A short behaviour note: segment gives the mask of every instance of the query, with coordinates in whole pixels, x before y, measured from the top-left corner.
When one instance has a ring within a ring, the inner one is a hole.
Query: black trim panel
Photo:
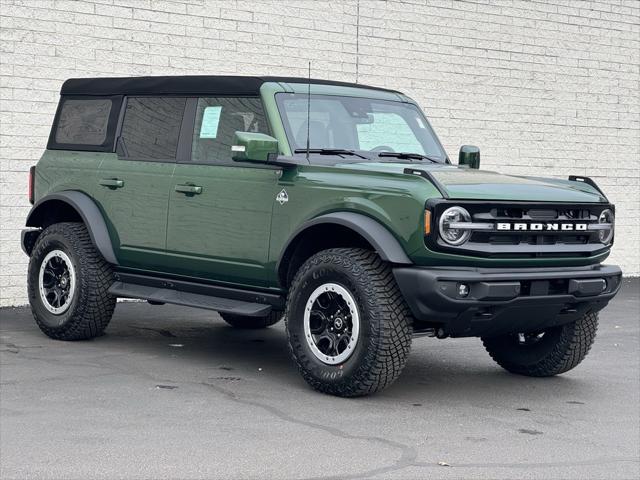
[[[322,85],[330,85],[381,90],[395,93],[399,92],[382,88],[344,82],[294,77],[220,76],[195,75],[191,76],[157,76],[135,77],[75,78],[66,80],[62,86],[61,95],[208,95],[249,96],[259,95],[261,85],[267,82],[298,83]]]
[[[30,256],[38,236],[39,236],[42,231],[39,229],[31,229],[23,229],[21,232],[21,248],[26,255]]]
[[[403,173],[421,176],[431,182],[445,200],[450,198],[446,190],[442,184],[433,176],[431,172],[425,170],[410,168],[405,168]]]
[[[282,261],[286,258],[290,246],[292,245],[299,235],[309,228],[321,224],[334,224],[343,226],[349,228],[362,236],[371,244],[382,259],[391,263],[409,265],[413,264],[396,238],[390,232],[390,231],[377,221],[372,218],[359,213],[349,212],[336,212],[328,214],[322,215],[306,222],[296,229],[283,248],[275,270],[280,271]]]
[[[599,187],[594,180],[589,177],[582,176],[570,175],[568,178],[569,181],[574,181],[587,184],[596,189],[606,200],[607,198],[605,194]]]
[[[128,285],[136,285],[158,289],[171,290],[199,295],[207,297],[212,297],[221,298],[248,303],[269,305],[277,310],[283,310],[285,305],[285,297],[281,295],[254,290],[242,289],[184,280],[180,280],[166,276],[158,275],[148,275],[118,271],[116,274],[116,280]],[[167,300],[164,300],[168,303],[173,303]]]
[[[109,294],[119,297],[141,299],[146,300],[153,304],[162,304],[167,303],[179,305],[212,310],[224,313],[253,317],[260,317],[267,316],[271,311],[271,306],[257,303],[252,303],[220,297],[214,297],[200,294],[192,293],[166,288],[151,287],[137,284],[132,284],[116,281],[108,290]]]
[[[176,158],[176,163],[190,163],[192,150],[194,123],[195,125],[195,117],[197,109],[198,98],[192,97],[187,97],[180,130],[178,146]]]
[[[482,336],[543,330],[549,327],[574,321],[588,311],[600,311],[617,293],[621,285],[622,272],[618,266],[598,265],[594,266],[566,268],[451,268],[401,267],[393,269],[396,281],[416,320],[436,325],[448,336]],[[466,287],[466,295],[462,296],[459,289],[463,283]]]
[[[108,263],[114,264],[118,264],[113,248],[107,227],[101,212],[93,200],[87,195],[78,191],[63,191],[48,195],[38,200],[31,210],[27,217],[26,226],[31,227],[42,227],[41,221],[46,217],[46,202],[54,200],[66,203],[76,210],[82,219],[87,228],[92,242]],[[33,235],[27,233],[23,235],[23,240]],[[23,248],[26,252],[29,245],[23,244]]]

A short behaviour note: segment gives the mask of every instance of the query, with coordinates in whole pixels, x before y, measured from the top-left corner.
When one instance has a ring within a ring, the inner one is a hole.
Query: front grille
[[[438,234],[424,238],[427,247],[433,250],[492,258],[589,257],[605,251],[610,247],[600,242],[598,232],[593,230],[581,231],[561,231],[553,230],[531,231],[532,224],[542,224],[546,229],[548,224],[569,225],[597,224],[600,213],[607,208],[613,210],[613,206],[608,204],[564,204],[552,205],[545,203],[498,203],[455,201],[450,201],[436,201],[426,206],[433,211],[434,224],[431,231],[438,232],[438,220],[443,211],[452,206],[463,206],[471,215],[473,223],[497,224],[508,224],[512,229],[517,224],[526,226],[526,231],[498,231],[497,227],[489,230],[481,230],[473,231],[468,241],[459,246],[452,246],[443,241]]]
[[[590,233],[582,235],[560,235],[540,234],[536,235],[528,234],[490,234],[483,232],[474,232],[471,237],[470,241],[480,243],[484,243],[494,245],[516,245],[520,244],[537,245],[573,244],[579,245],[589,243],[595,239],[597,240],[597,232]]]
[[[597,220],[597,215],[594,219],[590,208],[566,207],[548,208],[528,207],[495,207],[485,212],[481,211],[475,213],[475,217],[480,219],[505,220],[530,220],[534,221],[541,220],[583,220],[588,219]]]

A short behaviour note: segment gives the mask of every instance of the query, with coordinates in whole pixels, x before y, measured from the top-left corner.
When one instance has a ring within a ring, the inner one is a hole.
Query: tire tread
[[[401,373],[409,355],[412,337],[412,324],[410,311],[397,285],[391,269],[376,253],[365,249],[343,248],[335,248],[322,251],[309,258],[295,275],[290,291],[296,290],[306,274],[311,268],[320,264],[336,264],[348,270],[353,278],[364,288],[369,310],[379,312],[379,322],[372,322],[372,336],[378,341],[375,350],[368,353],[362,366],[353,380],[347,383],[328,384],[320,381],[311,375],[296,353],[290,337],[289,342],[290,352],[304,379],[315,389],[322,392],[340,396],[349,397],[368,395],[384,389],[395,381]],[[290,314],[292,306],[288,300],[284,319],[287,324],[291,321]]]
[[[539,361],[531,365],[525,365],[518,363],[517,359],[507,358],[492,338],[482,339],[485,348],[496,363],[508,371],[522,375],[536,377],[547,377],[564,373],[576,367],[587,355],[595,339],[598,326],[598,314],[594,312],[589,312],[575,322],[563,325],[560,338],[550,353]]]
[[[112,268],[95,248],[85,225],[81,223],[69,222],[51,224],[39,236],[32,252],[31,258],[37,257],[39,250],[47,248],[47,238],[55,233],[63,236],[71,245],[77,268],[76,274],[78,293],[77,305],[72,305],[73,311],[70,319],[65,322],[63,326],[55,328],[45,324],[32,307],[32,312],[35,320],[41,330],[48,336],[55,339],[72,341],[89,339],[102,335],[110,321],[116,304],[116,298],[107,292],[114,280]],[[29,289],[31,298],[36,293],[37,278],[31,278],[40,266],[30,265],[29,269],[30,275]]]

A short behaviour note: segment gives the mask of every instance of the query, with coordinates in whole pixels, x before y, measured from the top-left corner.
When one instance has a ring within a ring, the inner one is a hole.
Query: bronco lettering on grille
[[[587,223],[497,223],[496,228],[499,231],[587,231]]]

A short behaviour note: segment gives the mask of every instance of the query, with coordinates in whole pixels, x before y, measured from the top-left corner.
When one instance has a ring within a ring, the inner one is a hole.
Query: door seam
[[[170,213],[172,192],[172,186],[174,182],[175,172],[177,163],[173,163],[173,169],[171,173],[171,179],[168,186],[167,197],[167,204],[165,220],[165,229],[164,254],[166,255],[168,252],[167,244],[168,246],[168,222]]]

